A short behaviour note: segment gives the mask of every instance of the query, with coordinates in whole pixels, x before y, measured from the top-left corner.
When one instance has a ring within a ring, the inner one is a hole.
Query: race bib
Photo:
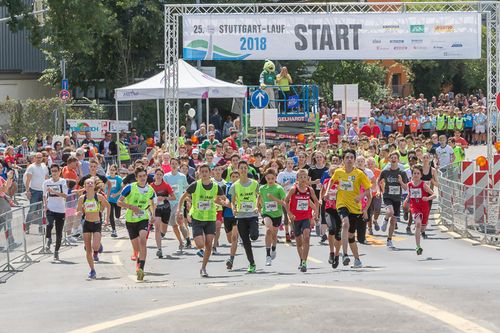
[[[297,203],[297,211],[307,211],[309,207],[309,201],[307,200],[298,200]]]
[[[198,210],[202,211],[206,211],[210,209],[211,205],[210,206],[210,201],[199,201],[198,204]]]
[[[352,181],[340,181],[340,189],[344,190],[345,191],[354,191],[354,186]]]
[[[317,185],[316,183],[316,190],[321,190],[322,186],[319,182]]]
[[[328,194],[328,198],[331,202],[332,201],[336,200],[337,192],[337,190],[330,190]]]
[[[410,189],[410,197],[416,199],[421,199],[422,197],[422,192],[420,188],[414,188]]]
[[[178,193],[179,189],[179,185],[177,184],[173,185],[171,185],[171,187],[174,193]]]
[[[97,203],[95,201],[91,201],[89,202],[85,202],[84,205],[85,211],[96,211],[97,209]]]
[[[252,202],[242,202],[241,205],[240,211],[245,212],[252,212],[254,209],[254,203]]]
[[[401,193],[401,187],[399,186],[389,186],[388,193],[390,195],[400,195]]]
[[[277,202],[273,201],[270,201],[265,203],[265,210],[269,212],[274,212],[278,211],[278,206]]]
[[[135,218],[142,218],[146,216],[144,215],[146,215],[144,210],[140,210],[138,213],[134,213],[133,211],[132,217]]]
[[[116,183],[118,182],[114,179],[110,179],[108,180],[110,185],[112,189],[116,187]]]

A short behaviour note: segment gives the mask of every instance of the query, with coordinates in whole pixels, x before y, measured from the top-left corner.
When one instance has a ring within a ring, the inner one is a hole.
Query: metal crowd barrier
[[[439,189],[438,192],[438,198],[441,221],[442,224],[452,231],[456,232],[462,237],[473,239],[486,244],[500,246],[500,188],[494,188],[491,186],[484,188],[471,185],[465,185],[460,182],[460,168],[453,165],[439,169],[438,174]]]
[[[5,278],[8,274],[22,271],[25,266],[38,261],[35,256],[51,254],[52,252],[46,249],[46,232],[47,222],[45,218],[41,202],[21,207],[17,207],[6,211],[0,214],[0,283],[5,282]],[[66,219],[61,246],[74,246],[75,244],[69,243],[66,238],[66,234],[68,219]],[[66,202],[67,212],[71,208],[76,212],[76,201]],[[55,244],[55,226],[52,231],[52,236],[53,244]]]

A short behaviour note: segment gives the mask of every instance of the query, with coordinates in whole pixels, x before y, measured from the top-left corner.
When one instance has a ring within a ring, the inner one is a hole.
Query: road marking
[[[125,240],[118,240],[115,245],[115,248],[119,248],[123,247],[124,243],[125,245]]]
[[[123,262],[122,264],[120,257],[117,255],[113,255],[112,257],[112,261],[113,261],[115,265],[122,266],[123,266]]]
[[[332,286],[309,284],[292,284],[293,286],[317,288],[332,289],[337,289],[361,293],[380,298],[402,305],[436,319],[462,332],[487,333],[492,333],[494,332],[485,328],[462,317],[428,304],[403,296],[378,290],[365,288],[353,287]]]
[[[314,263],[320,264],[323,263],[322,261],[317,259],[310,256],[308,256],[308,260]]]
[[[289,284],[281,284],[268,288],[255,290],[219,296],[177,305],[162,308],[148,311],[112,320],[89,326],[74,330],[68,333],[88,333],[97,332],[138,321],[154,317],[168,313],[211,304],[225,301],[243,297],[276,291],[285,289],[289,287]]]

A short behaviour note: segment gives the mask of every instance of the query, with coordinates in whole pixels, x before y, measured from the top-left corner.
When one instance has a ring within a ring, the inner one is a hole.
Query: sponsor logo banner
[[[285,60],[360,59],[478,59],[481,55],[481,17],[479,13],[469,12],[460,13],[363,13],[346,15],[342,13],[322,14],[264,14],[189,14],[183,15],[183,58],[187,60],[253,60],[276,59]],[[423,47],[398,47],[418,43]],[[391,51],[397,50],[397,56]]]

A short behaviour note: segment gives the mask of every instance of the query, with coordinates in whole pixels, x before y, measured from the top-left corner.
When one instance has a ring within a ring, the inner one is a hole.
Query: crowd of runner
[[[74,243],[82,236],[90,271],[87,278],[96,278],[95,264],[103,250],[101,234],[108,231],[111,237],[118,237],[119,225],[124,224],[131,242],[131,260],[136,264],[137,280],[143,280],[146,260],[154,256],[162,259],[164,249],[162,242],[170,227],[178,243],[179,254],[191,248],[202,260],[199,276],[208,277],[207,267],[211,255],[218,253],[221,244],[227,242],[230,246],[230,255],[225,264],[228,270],[232,270],[237,251],[245,251],[249,273],[256,272],[255,255],[266,256],[265,265],[270,267],[277,258],[279,243],[294,243],[299,257],[298,270],[307,272],[311,235],[317,236],[320,243],[328,245],[328,261],[335,270],[340,264],[348,266],[353,258],[353,268],[362,267],[357,243],[367,243],[370,234],[387,235],[387,248],[394,248],[392,239],[399,222],[406,224],[406,232],[415,236],[415,253],[421,256],[431,207],[437,186],[437,169],[463,160],[468,144],[478,144],[486,141],[484,100],[477,96],[466,97],[458,94],[452,98],[446,94],[428,101],[423,97],[384,101],[376,105],[370,118],[359,128],[356,119],[345,119],[332,108],[321,107],[322,130],[319,136],[305,135],[303,141],[293,140],[274,145],[256,144],[242,137],[238,127],[229,128],[223,136],[218,125],[201,126],[195,134],[181,128],[179,153],[174,156],[161,148],[161,142],[155,143],[139,137],[134,128],[129,136],[123,132],[118,141],[113,141],[111,132],[98,144],[88,134],[84,140],[78,140],[76,133],[55,144],[43,141],[33,150],[24,137],[21,147],[5,146],[0,191],[4,202],[15,192],[17,162],[34,155],[22,178],[31,203],[42,201],[47,224],[45,229],[47,250],[52,250],[52,232],[55,227],[54,259],[59,261],[59,251],[63,238]],[[265,252],[253,251],[252,242],[258,239],[261,229],[265,235]],[[146,244],[149,237],[154,238],[157,250],[148,256]],[[32,232],[29,222],[26,233]]]

